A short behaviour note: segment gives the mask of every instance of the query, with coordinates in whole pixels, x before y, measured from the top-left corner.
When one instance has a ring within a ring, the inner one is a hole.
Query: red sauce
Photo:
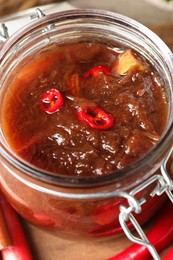
[[[167,103],[165,95],[163,81],[151,64],[138,54],[124,48],[112,48],[94,43],[79,43],[50,49],[39,53],[27,64],[21,68],[19,72],[9,85],[3,104],[3,128],[4,134],[11,148],[20,156],[30,163],[45,170],[60,174],[83,176],[109,174],[130,165],[145,155],[159,139],[165,127],[167,116]],[[57,89],[62,98],[59,106],[60,97],[55,95],[47,100],[47,93],[53,89]],[[85,117],[89,118],[89,124]],[[43,100],[48,103],[43,104]]]

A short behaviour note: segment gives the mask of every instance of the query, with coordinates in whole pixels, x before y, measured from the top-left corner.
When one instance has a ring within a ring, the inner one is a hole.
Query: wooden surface
[[[124,248],[130,243],[125,238],[121,238],[116,241],[112,240],[104,242],[83,242],[71,241],[65,240],[51,236],[42,231],[35,228],[28,224],[24,224],[27,229],[27,233],[30,243],[31,247],[34,257],[34,259],[41,260],[47,259],[52,260],[58,259],[69,260],[82,260],[80,259],[87,260],[92,260],[90,259],[98,260],[105,259],[113,255],[124,247]]]
[[[120,237],[105,241],[95,242],[73,241],[65,240],[55,237],[39,229],[24,221],[23,223],[27,236],[30,246],[34,260],[105,260],[115,255],[120,252],[127,247],[132,244],[125,236]],[[162,257],[169,251],[172,246],[173,248],[173,243],[169,247],[164,250],[160,255]],[[152,223],[152,220],[144,226],[145,233],[148,230]]]
[[[103,260],[114,255],[119,252],[130,244],[128,240],[124,237],[116,239],[109,240],[104,242],[95,242],[73,241],[65,240],[58,238],[46,233],[45,232],[34,227],[27,223],[23,224],[25,225],[27,235],[34,258],[34,260],[92,260]]]
[[[173,53],[173,22],[171,23],[159,25],[154,25],[148,26],[151,30],[155,32],[167,45],[172,51]]]

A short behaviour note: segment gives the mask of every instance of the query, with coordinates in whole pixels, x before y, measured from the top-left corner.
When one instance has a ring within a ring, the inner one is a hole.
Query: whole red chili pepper
[[[96,67],[95,67],[86,72],[84,76],[84,79],[88,78],[90,76],[96,77],[99,73],[103,73],[109,76],[111,72],[111,71],[108,67],[104,66],[98,66]]]
[[[92,128],[98,130],[103,130],[108,129],[113,126],[114,120],[112,116],[104,111],[104,110],[98,107],[94,106],[86,106],[82,108],[78,111],[78,119],[83,122],[84,122],[90,126]]]
[[[59,90],[53,88],[44,93],[41,99],[40,106],[43,111],[49,114],[51,114],[57,112],[62,106],[64,102],[64,100]]]
[[[154,225],[149,232],[148,231],[147,237],[151,244],[156,248],[157,252],[159,252],[165,248],[167,246],[173,241],[173,206],[169,200],[159,211]],[[133,245],[129,247],[117,255],[112,257],[106,260],[147,260],[151,258],[150,252],[148,251],[147,247],[143,246],[144,245],[133,244]],[[171,258],[168,259],[171,260]]]

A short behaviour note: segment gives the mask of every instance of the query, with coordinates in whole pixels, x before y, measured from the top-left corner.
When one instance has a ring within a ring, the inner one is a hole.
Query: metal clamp
[[[154,260],[160,260],[160,258],[154,246],[150,243],[142,229],[140,225],[135,218],[132,213],[129,213],[129,208],[126,208],[121,206],[120,208],[119,221],[122,228],[124,232],[128,239],[134,243],[136,243],[147,247]],[[128,221],[130,221],[137,232],[139,236],[140,237],[135,237],[131,232],[126,224],[127,218],[128,215]]]
[[[0,43],[3,43],[9,38],[8,29],[4,23],[3,22],[0,26]]]
[[[34,13],[31,15],[30,14],[30,19],[38,19],[43,17],[46,15],[40,10],[42,9],[36,8]]]
[[[167,185],[168,186],[164,188],[166,188],[165,191],[167,194],[167,195],[173,204],[173,192],[172,194],[173,188],[173,180],[172,180],[167,172],[166,166],[169,158],[172,156],[173,156],[173,146],[172,148],[165,159],[164,160],[162,164],[160,170],[161,168],[161,172],[164,179]],[[173,170],[173,163],[172,165],[172,172]]]
[[[125,234],[129,240],[133,242],[147,247],[154,260],[160,260],[160,258],[156,250],[152,244],[150,243],[140,225],[132,213],[134,212],[137,213],[141,213],[142,209],[141,210],[141,205],[146,202],[145,198],[138,200],[135,201],[135,205],[130,204],[129,207],[120,206],[119,222]],[[151,197],[154,197],[155,195],[159,196],[163,194],[165,192],[173,204],[173,192],[172,194],[173,186],[173,182],[166,170],[166,165],[170,156],[171,156],[173,149],[173,148],[172,148],[166,157],[161,167],[161,171],[162,175],[155,175],[153,176],[149,179],[138,186],[129,193],[129,194],[133,199],[136,194],[144,189],[150,185],[156,182],[156,186],[152,192],[150,194]],[[139,236],[135,237],[131,232],[126,224],[127,221],[130,221],[137,232]],[[132,202],[133,202],[132,198],[131,201]]]
[[[41,10],[40,8],[36,8],[34,13],[31,15],[30,14],[30,19],[38,19],[42,18],[46,16]],[[54,29],[55,27],[55,25],[53,24],[51,24],[46,27],[45,28],[43,31],[44,32],[46,32]]]

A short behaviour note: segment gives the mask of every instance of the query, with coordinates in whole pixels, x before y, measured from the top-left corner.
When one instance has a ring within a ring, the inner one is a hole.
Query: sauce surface
[[[21,157],[30,163],[45,170],[60,174],[83,176],[101,175],[112,173],[129,165],[145,155],[159,139],[165,127],[167,116],[167,103],[163,81],[155,69],[143,57],[129,49],[121,48],[112,48],[95,43],[78,43],[52,49],[36,54],[30,62],[20,69],[19,73],[12,79],[3,102],[2,114],[4,135],[12,149]],[[50,90],[58,90],[63,100],[55,112],[54,107],[60,99],[56,95],[50,100]]]

